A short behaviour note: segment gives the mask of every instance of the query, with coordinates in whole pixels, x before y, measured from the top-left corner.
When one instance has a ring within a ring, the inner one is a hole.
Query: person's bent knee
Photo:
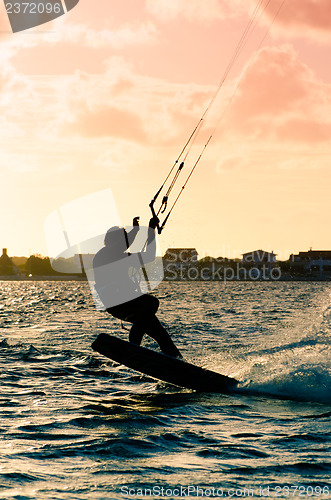
[[[143,299],[141,303],[142,303],[144,309],[149,315],[152,314],[154,315],[157,311],[159,307],[159,301],[155,296],[146,294],[142,296]]]
[[[151,299],[154,299],[152,300],[151,301],[151,305],[153,309],[154,314],[156,313],[159,307],[159,300],[155,297],[151,295],[150,294]]]

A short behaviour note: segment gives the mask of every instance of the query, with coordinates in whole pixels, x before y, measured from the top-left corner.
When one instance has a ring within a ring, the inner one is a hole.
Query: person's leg
[[[127,321],[133,323],[139,321],[148,315],[153,315],[157,312],[159,305],[159,300],[155,297],[151,295],[144,294],[128,302],[106,309],[108,313],[117,318],[123,321]]]
[[[173,357],[182,357],[180,352],[173,342],[170,336],[166,330],[162,325],[156,316],[154,316],[147,318],[144,324],[144,329],[147,334],[155,340],[159,345],[163,353]]]
[[[136,299],[107,310],[109,313],[118,318],[133,323],[132,327],[130,331],[129,338],[130,342],[140,345],[144,334],[146,333],[158,343],[163,353],[175,357],[181,357],[180,351],[177,348],[166,330],[161,324],[155,315],[159,306],[159,300],[155,297],[151,295],[142,295]]]
[[[155,314],[159,306],[159,302],[156,297],[149,295],[142,295],[131,301],[108,309],[107,310],[108,312],[119,319],[132,323],[132,325],[129,336],[129,341],[137,345],[141,344],[144,333],[145,335],[145,330],[144,326],[145,318]]]
[[[129,335],[129,341],[134,344],[139,345],[141,344],[143,336],[145,333],[143,326],[139,323],[133,323]]]

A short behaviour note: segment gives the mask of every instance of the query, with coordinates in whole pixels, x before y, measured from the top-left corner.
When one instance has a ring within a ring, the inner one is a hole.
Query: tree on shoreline
[[[41,276],[40,275],[50,276],[48,275],[57,275],[58,273],[54,271],[51,265],[49,257],[43,257],[37,254],[38,255],[31,255],[28,259],[26,263],[26,270],[28,274]]]

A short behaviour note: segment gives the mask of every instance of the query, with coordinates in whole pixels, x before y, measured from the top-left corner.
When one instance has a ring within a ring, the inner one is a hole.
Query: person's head
[[[114,226],[108,230],[105,236],[104,241],[105,246],[113,252],[117,254],[125,252],[128,248],[128,236],[125,228],[117,226]]]

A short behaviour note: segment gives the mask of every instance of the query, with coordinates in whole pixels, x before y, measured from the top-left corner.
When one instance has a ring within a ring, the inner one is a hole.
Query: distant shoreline
[[[280,282],[327,282],[331,283],[331,277],[298,277],[284,276],[278,279],[213,279],[183,279],[179,280],[164,279],[162,283],[190,283],[195,282],[199,283],[203,282],[206,283],[210,282],[214,283],[235,282],[273,282],[271,283]],[[30,277],[13,275],[15,276],[0,276],[0,281],[22,281],[26,282],[47,281],[75,281],[88,282],[87,278],[83,276],[75,276],[71,275],[63,276],[32,276]]]
[[[37,276],[26,276],[15,275],[11,276],[0,276],[0,281],[32,281],[30,282],[37,281],[87,281],[87,278],[83,276],[75,276],[71,275],[65,276],[46,276],[48,275],[42,276],[43,275]]]

